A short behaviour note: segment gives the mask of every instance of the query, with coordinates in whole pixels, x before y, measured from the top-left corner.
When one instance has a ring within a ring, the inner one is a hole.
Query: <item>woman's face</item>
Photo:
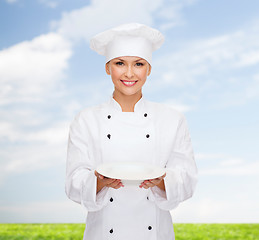
[[[142,87],[145,83],[147,78],[150,74],[151,68],[150,64],[145,60],[139,57],[131,56],[124,56],[122,57],[114,58],[106,64],[106,70],[107,74],[111,76],[115,89],[118,93],[129,96],[132,95],[141,93]]]

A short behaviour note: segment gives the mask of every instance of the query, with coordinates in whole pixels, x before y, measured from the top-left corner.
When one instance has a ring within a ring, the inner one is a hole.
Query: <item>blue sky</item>
[[[259,99],[259,2],[255,0],[242,1],[182,0],[129,0],[120,1],[116,0],[73,1],[63,0],[0,0],[0,194],[0,222],[84,222],[86,213],[82,207],[67,199],[64,192],[64,185],[67,137],[69,125],[76,113],[86,107],[106,101],[112,93],[113,86],[111,81],[104,71],[104,58],[89,49],[89,40],[91,36],[110,27],[129,22],[139,22],[160,29],[166,37],[164,45],[153,56],[152,73],[143,89],[143,93],[146,99],[167,104],[183,112],[187,118],[193,143],[199,174],[199,181],[195,195],[172,212],[173,222],[258,222],[259,218],[259,165],[259,115],[258,111]]]

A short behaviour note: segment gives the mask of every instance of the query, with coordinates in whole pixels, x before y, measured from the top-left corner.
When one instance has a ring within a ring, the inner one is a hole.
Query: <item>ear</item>
[[[108,61],[105,65],[105,69],[107,74],[110,75],[109,63]]]
[[[151,73],[151,68],[152,68],[150,64],[149,63],[149,68],[147,76],[149,76]]]

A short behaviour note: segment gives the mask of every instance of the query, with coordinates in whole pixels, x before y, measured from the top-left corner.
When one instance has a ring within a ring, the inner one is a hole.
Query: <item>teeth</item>
[[[123,82],[124,84],[128,85],[132,85],[136,82],[134,81],[130,82],[126,81],[128,82],[124,81]]]

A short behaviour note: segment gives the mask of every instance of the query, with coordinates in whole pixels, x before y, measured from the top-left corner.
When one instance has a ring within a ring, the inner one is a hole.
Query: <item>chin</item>
[[[123,92],[124,95],[131,96],[139,94],[139,91],[133,91],[135,92],[131,91],[133,92]]]

